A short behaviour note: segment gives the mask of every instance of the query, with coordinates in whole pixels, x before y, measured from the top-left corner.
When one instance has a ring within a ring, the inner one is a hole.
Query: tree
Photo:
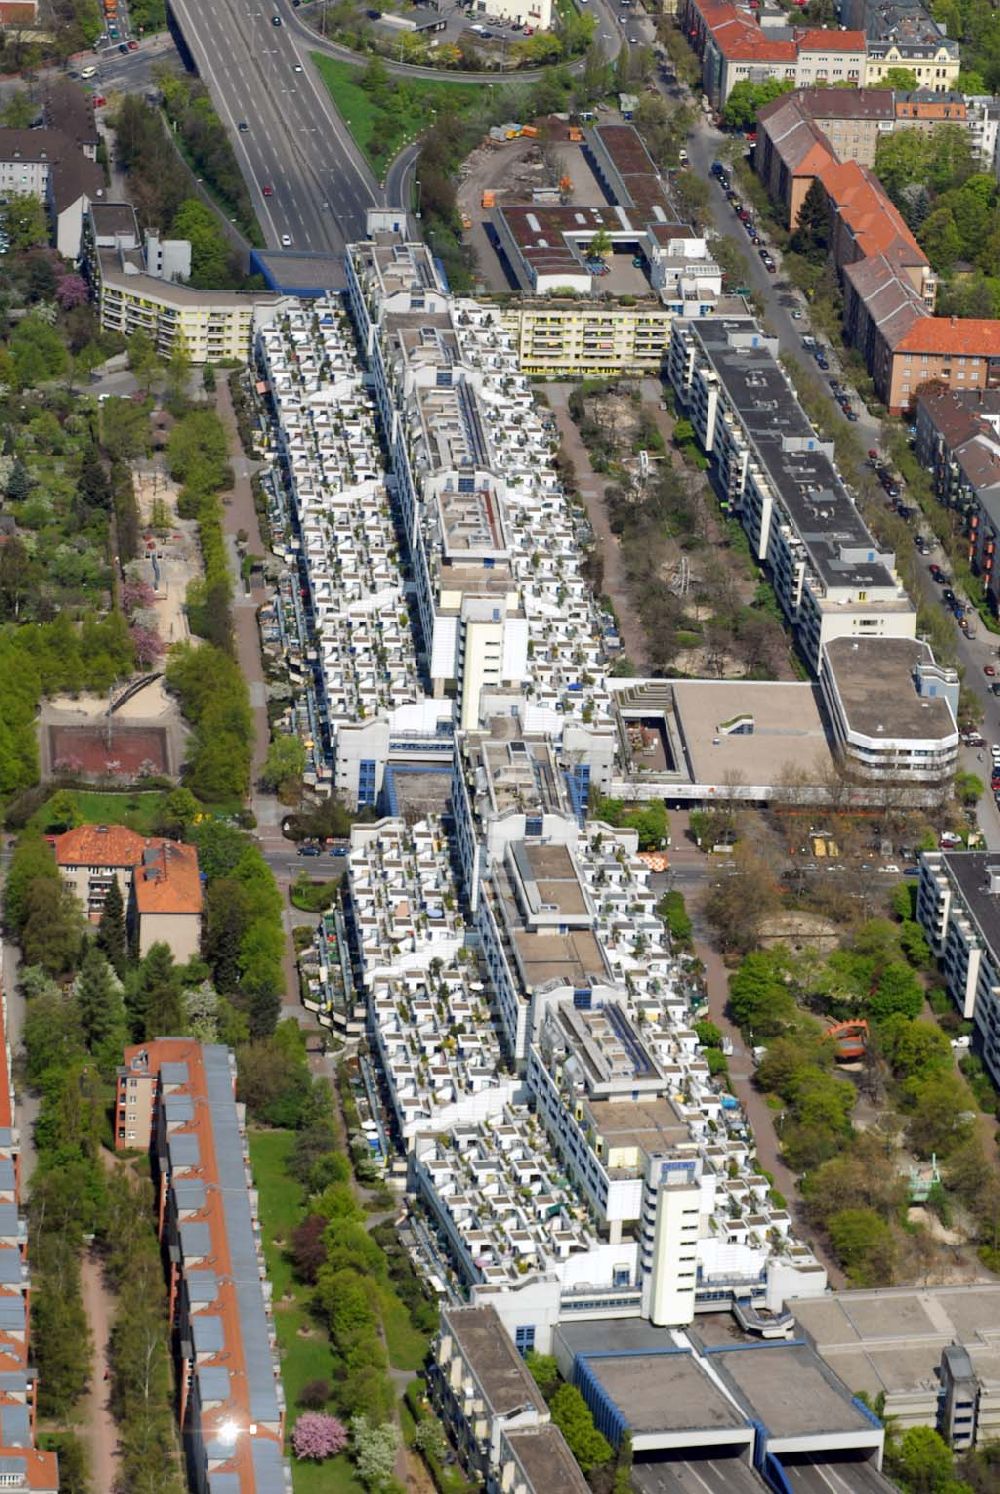
[[[952,1451],[937,1431],[927,1425],[909,1428],[896,1445],[889,1447],[888,1465],[893,1477],[911,1494],[950,1494],[955,1488]]]
[[[89,297],[89,291],[86,281],[78,274],[72,273],[60,277],[57,282],[56,291],[56,298],[60,306],[65,312],[87,304]]]
[[[28,964],[39,965],[56,977],[65,975],[74,968],[79,955],[84,928],[82,908],[73,891],[59,882],[44,878],[33,882],[28,890],[25,905],[25,920],[21,933],[21,945],[24,958]]]
[[[34,125],[39,116],[39,108],[32,100],[27,90],[18,88],[7,99],[0,113],[0,120],[5,128],[14,129],[26,129]]]
[[[201,807],[190,790],[182,787],[173,790],[168,794],[163,804],[158,822],[159,833],[177,839],[183,839],[201,813]]]
[[[399,1434],[395,1423],[387,1422],[373,1426],[365,1415],[351,1418],[350,1433],[359,1479],[371,1489],[380,1490],[390,1483],[394,1475],[395,1463],[399,1445]]]
[[[119,977],[123,976],[127,961],[127,936],[124,903],[118,880],[114,878],[108,890],[102,910],[96,938],[97,948],[102,951]]]
[[[778,1034],[795,1014],[795,1002],[784,979],[788,967],[783,956],[773,951],[749,953],[729,980],[729,1005],[734,1019],[742,1029],[753,1032],[755,1036],[768,1036]]]
[[[879,1022],[895,1014],[900,1013],[910,1018],[915,1018],[923,1006],[923,990],[913,971],[904,963],[896,961],[888,964],[882,969],[877,978],[877,983],[868,1000],[866,1009],[874,1021]]]
[[[959,772],[955,774],[954,787],[956,796],[962,804],[968,807],[973,807],[983,795],[985,791],[985,785],[979,776],[971,772]]]
[[[427,1416],[418,1423],[414,1436],[414,1444],[420,1452],[433,1461],[442,1462],[447,1450],[447,1439],[438,1418]]]
[[[148,392],[160,368],[159,360],[154,343],[147,332],[140,328],[134,331],[128,338],[127,354],[130,371],[134,374],[141,390]]]
[[[533,1350],[529,1350],[524,1357],[526,1365],[547,1402],[559,1386],[560,1378],[557,1361],[554,1356],[540,1354]]]
[[[49,235],[47,219],[43,203],[30,193],[15,193],[8,196],[3,215],[4,223],[12,249],[22,252],[46,243]]]
[[[47,805],[45,813],[45,828],[47,832],[57,834],[79,826],[83,823],[83,818],[75,795],[69,790],[58,790]]]
[[[26,1076],[29,1084],[39,1087],[46,1072],[64,1070],[85,1053],[84,1036],[77,1003],[74,997],[66,997],[59,987],[50,982],[48,989],[31,998],[26,1011],[23,1036],[27,1057]]]
[[[319,1273],[327,1258],[325,1234],[329,1221],[324,1215],[310,1214],[291,1232],[290,1257],[297,1276],[306,1283],[315,1284]]]
[[[911,69],[896,66],[888,68],[881,79],[868,85],[876,88],[891,89],[898,92],[908,93],[916,91],[918,84],[916,73]]]
[[[587,1474],[597,1466],[607,1463],[614,1454],[611,1446],[595,1426],[592,1415],[578,1388],[565,1383],[553,1396],[550,1405],[552,1421],[561,1431],[582,1471]]]
[[[111,511],[113,501],[111,483],[97,447],[89,444],[83,456],[77,484],[77,492],[84,507],[106,511]]]
[[[337,1418],[317,1411],[307,1411],[298,1417],[292,1432],[292,1446],[296,1459],[321,1462],[342,1452],[347,1447],[348,1437],[346,1429]]]
[[[770,79],[762,83],[743,81],[736,83],[730,93],[723,111],[723,122],[728,129],[747,130],[752,129],[756,121],[758,110],[770,101],[795,88],[793,80]]]
[[[613,242],[610,235],[606,229],[602,227],[597,230],[592,238],[587,252],[591,259],[603,259],[609,257],[613,250]]]
[[[261,785],[266,789],[277,792],[281,797],[296,801],[300,796],[302,779],[306,766],[306,751],[299,736],[283,734],[274,738],[270,744],[260,776]]]
[[[800,208],[798,219],[790,241],[790,247],[808,259],[817,263],[825,262],[829,250],[830,240],[830,211],[827,196],[819,177],[813,177]]]
[[[962,251],[962,241],[951,210],[945,205],[934,209],[919,231],[919,242],[936,270],[943,274],[949,274]]]
[[[895,1254],[895,1245],[889,1225],[872,1210],[867,1208],[848,1208],[835,1213],[828,1219],[827,1226],[833,1247],[854,1286],[887,1285],[891,1283]]]
[[[75,985],[80,1021],[87,1046],[104,1073],[112,1074],[127,1040],[127,1027],[120,985],[104,953],[93,945],[87,952]]]
[[[31,477],[23,462],[18,457],[14,462],[8,475],[5,490],[7,498],[14,503],[23,503],[29,495],[34,485]]]
[[[183,1012],[179,975],[169,946],[161,942],[153,944],[141,964],[137,978],[126,995],[126,1006],[134,1041],[150,1040],[159,1036],[177,1036],[182,1034]]]

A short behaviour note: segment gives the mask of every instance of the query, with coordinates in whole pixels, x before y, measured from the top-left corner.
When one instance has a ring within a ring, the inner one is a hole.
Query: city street
[[[347,242],[364,234],[366,209],[383,201],[383,195],[309,58],[310,41],[288,23],[294,14],[287,1],[225,0],[208,7],[191,0],[174,0],[173,12],[230,137],[268,247],[339,255]]]

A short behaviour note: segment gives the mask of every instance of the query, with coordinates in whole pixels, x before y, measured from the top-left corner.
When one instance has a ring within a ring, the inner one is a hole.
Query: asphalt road
[[[762,1494],[766,1487],[751,1467],[738,1458],[694,1458],[665,1461],[635,1461],[632,1470],[633,1485],[642,1494]]]
[[[294,14],[287,0],[217,0],[209,6],[198,0],[171,0],[174,16],[234,145],[268,247],[340,254],[349,241],[364,235],[366,209],[382,202],[384,197],[309,59],[309,45],[290,21]],[[282,26],[272,25],[274,15],[282,16]],[[264,196],[264,184],[273,187],[273,195]],[[249,126],[244,133],[237,128],[242,120]]]

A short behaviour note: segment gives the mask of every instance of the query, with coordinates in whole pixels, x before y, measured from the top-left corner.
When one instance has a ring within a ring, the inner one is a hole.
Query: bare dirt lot
[[[167,646],[188,639],[189,633],[184,604],[188,584],[202,575],[202,569],[195,521],[179,519],[177,512],[178,488],[157,460],[132,470],[144,539],[145,557],[134,564],[138,576],[154,587],[156,597],[154,605],[160,637]]]

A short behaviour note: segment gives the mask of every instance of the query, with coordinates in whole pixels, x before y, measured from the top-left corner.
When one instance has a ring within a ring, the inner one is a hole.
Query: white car
[[[301,74],[303,71],[302,65],[297,63],[293,67],[293,72]]]
[[[96,76],[98,70],[96,66],[91,65],[81,70],[80,77],[83,79],[88,79]]]
[[[292,240],[289,234],[286,233],[281,235],[281,243],[283,248],[290,248],[292,245]]]

